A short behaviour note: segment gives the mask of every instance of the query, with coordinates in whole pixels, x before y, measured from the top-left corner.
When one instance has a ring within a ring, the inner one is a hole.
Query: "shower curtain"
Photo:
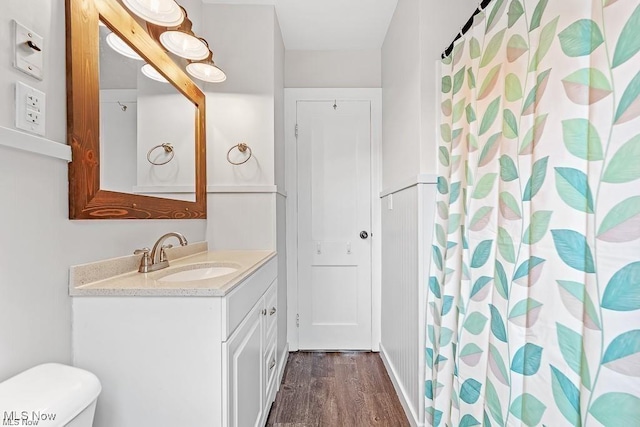
[[[442,81],[437,212],[428,289],[425,404],[427,426],[640,426],[640,2],[632,0],[495,0],[475,19],[472,27],[442,62]]]

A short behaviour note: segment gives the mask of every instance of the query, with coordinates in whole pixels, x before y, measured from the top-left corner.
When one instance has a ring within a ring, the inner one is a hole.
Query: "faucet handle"
[[[158,261],[162,262],[167,260],[166,255],[165,249],[169,249],[174,247],[173,246],[172,244],[162,245],[160,252],[160,260]]]
[[[141,249],[137,249],[134,251],[134,255],[142,254],[143,255],[141,259],[139,269],[138,271],[142,273],[147,273],[152,263],[150,255],[150,249],[146,247]]]

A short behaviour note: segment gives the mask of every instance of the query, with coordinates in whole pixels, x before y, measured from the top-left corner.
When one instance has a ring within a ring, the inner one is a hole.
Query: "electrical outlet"
[[[42,124],[41,123],[42,118],[40,113],[34,110],[27,108],[26,112],[27,120],[30,124],[38,125]]]
[[[15,100],[16,114],[16,127],[20,129],[40,135],[45,135],[45,111],[46,101],[44,93],[26,85],[21,82],[16,82],[16,96]]]
[[[27,97],[27,107],[35,110],[39,111],[40,107],[40,99],[37,95],[33,94],[28,94]]]

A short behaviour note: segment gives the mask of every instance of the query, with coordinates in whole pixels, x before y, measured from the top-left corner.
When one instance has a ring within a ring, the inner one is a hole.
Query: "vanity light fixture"
[[[192,76],[202,81],[213,83],[220,83],[226,81],[226,75],[223,70],[216,66],[212,59],[211,60],[212,54],[206,60],[198,62],[190,62],[186,67],[187,72]]]
[[[123,4],[133,13],[144,20],[153,24],[166,27],[177,27],[182,23],[185,17],[183,10],[174,0],[122,0]]]
[[[106,38],[106,41],[109,46],[117,52],[129,58],[137,60],[143,60],[143,58],[139,56],[137,52],[136,52],[126,43],[119,37],[114,33],[109,33]]]
[[[203,81],[213,83],[219,83],[226,80],[226,74],[213,61],[213,53],[210,49],[207,41],[203,38],[196,36],[192,30],[193,23],[188,17],[187,11],[173,0],[122,0],[127,7],[137,15],[147,21],[146,27],[148,34],[169,52],[181,58],[186,59],[186,71],[192,76]],[[180,12],[181,20],[170,24],[162,23],[155,19],[150,19],[144,16],[157,17],[153,15],[144,15],[138,12],[142,6],[155,11],[169,9],[170,3],[174,3]],[[163,77],[149,66],[144,66],[142,71],[146,76],[159,81],[164,81]]]
[[[168,82],[153,66],[149,64],[146,64],[141,67],[141,72],[147,77],[153,80],[163,83],[168,83]]]

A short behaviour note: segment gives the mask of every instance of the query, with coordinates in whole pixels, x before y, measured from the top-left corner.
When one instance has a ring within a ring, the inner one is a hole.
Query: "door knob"
[[[368,232],[365,231],[361,231],[360,234],[360,238],[363,239],[367,239],[369,236]]]

